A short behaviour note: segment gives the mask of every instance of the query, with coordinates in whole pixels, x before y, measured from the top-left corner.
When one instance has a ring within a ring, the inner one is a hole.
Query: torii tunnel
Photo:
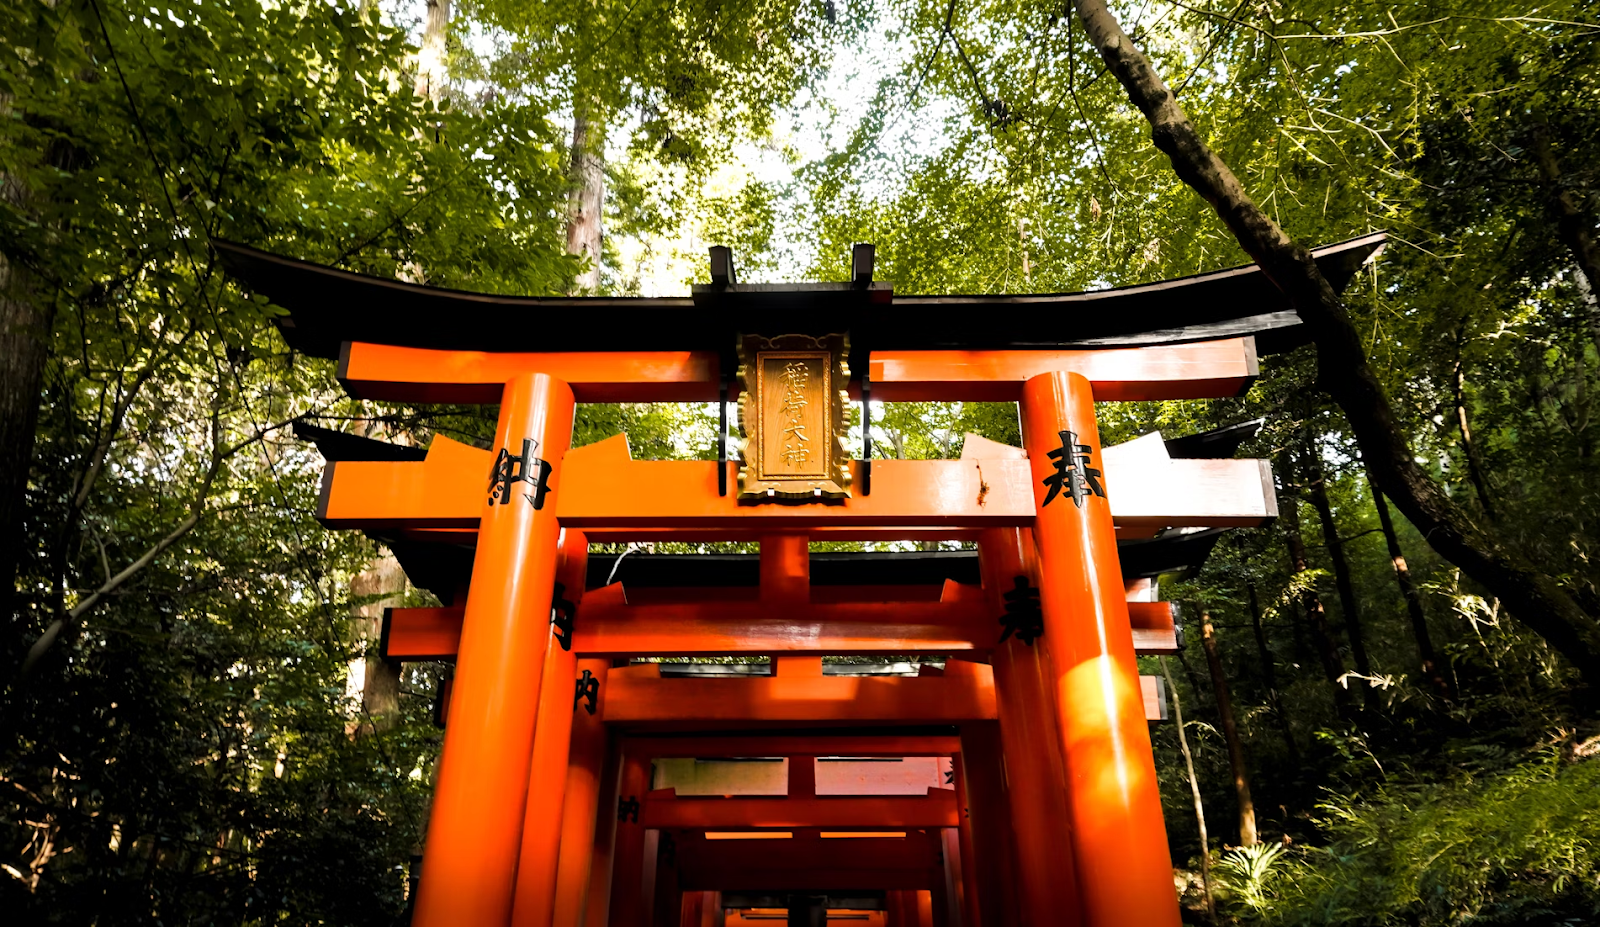
[[[1265,524],[1277,514],[1268,463],[1232,457],[1254,424],[1168,440],[1156,435],[1102,448],[1094,403],[1240,396],[1258,375],[1257,356],[1304,342],[1299,317],[1255,266],[1140,286],[1071,295],[900,296],[873,278],[871,246],[855,246],[851,282],[761,286],[738,283],[727,249],[712,249],[712,281],[684,299],[494,297],[366,277],[233,245],[217,245],[234,277],[288,311],[279,326],[294,350],[336,359],[349,395],[382,402],[499,404],[498,433],[487,450],[439,437],[424,451],[307,427],[328,460],[317,515],[327,527],[363,530],[393,549],[414,584],[434,592],[443,607],[390,609],[381,646],[387,659],[454,661],[437,781],[411,917],[416,927],[648,927],[849,921],[886,927],[1036,925],[1173,927],[1180,919],[1148,728],[1165,716],[1165,693],[1135,657],[1177,652],[1179,628],[1151,579],[1198,566],[1223,530]],[[849,448],[847,403],[871,401],[1017,401],[1023,447],[968,436],[956,460],[872,459],[870,427]],[[723,411],[719,461],[633,460],[625,436],[571,449],[575,402],[717,402]],[[753,541],[760,554],[590,554],[594,543]],[[1383,243],[1374,235],[1313,251],[1324,274],[1340,290]],[[965,541],[960,550],[814,553],[816,541]],[[744,657],[740,662],[661,662],[692,656]]]

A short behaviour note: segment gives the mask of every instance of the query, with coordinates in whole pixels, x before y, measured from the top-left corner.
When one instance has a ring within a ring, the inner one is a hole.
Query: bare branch
[[[160,555],[192,530],[206,512],[206,503],[209,492],[227,457],[262,437],[263,431],[225,452],[221,444],[220,395],[213,397],[211,417],[212,451],[208,467],[190,506],[190,513],[183,521],[136,560],[114,576],[109,577],[97,590],[51,622],[30,648],[14,680],[23,681],[30,675],[63,632],[76,625],[93,606],[151,565]]]

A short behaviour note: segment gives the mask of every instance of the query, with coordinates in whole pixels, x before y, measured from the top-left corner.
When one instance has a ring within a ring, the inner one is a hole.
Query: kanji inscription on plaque
[[[740,343],[740,423],[744,438],[739,473],[740,503],[834,501],[848,498],[851,476],[842,441],[846,429],[847,339],[839,334],[826,336],[790,335],[776,337],[742,336]]]

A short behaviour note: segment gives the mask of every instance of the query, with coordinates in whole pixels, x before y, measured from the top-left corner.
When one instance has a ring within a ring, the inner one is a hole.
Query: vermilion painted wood
[[[965,778],[966,764],[958,761],[952,768],[953,788],[957,795],[958,813],[958,826],[944,831],[947,898],[951,900],[952,923],[977,927],[983,924],[983,900],[980,896],[975,862],[976,850],[972,828],[970,790]]]
[[[946,602],[928,602],[923,587],[875,587],[909,593],[915,597],[900,601],[800,603],[787,607],[723,601],[621,605],[624,591],[620,583],[589,592],[574,634],[574,652],[584,654],[674,656],[800,653],[830,655],[986,653],[997,644],[1003,604],[990,602],[980,590],[951,583],[944,588]],[[389,609],[383,655],[394,660],[453,660],[459,642],[462,608],[434,607]],[[1129,602],[1136,652],[1142,655],[1176,653],[1176,636],[1169,602]],[[811,587],[814,597],[843,598],[858,587]],[[659,590],[675,599],[695,594],[718,595],[726,590]],[[754,586],[739,593],[755,593]]]
[[[641,927],[658,927],[655,906],[657,895],[656,891],[661,852],[661,831],[650,829],[644,832],[641,860],[641,886],[639,906],[642,914]]]
[[[937,603],[943,600],[956,601],[964,592],[959,583],[950,582],[942,584],[901,585],[897,584],[836,586],[826,585],[808,587],[808,601],[813,604],[858,603],[892,603],[896,605]],[[667,605],[698,605],[702,603],[741,603],[747,608],[762,599],[760,586],[665,587],[627,586],[619,581],[612,585],[623,587],[623,602],[607,601],[610,606],[619,607]]]
[[[548,619],[560,528],[552,505],[538,510],[527,504],[496,505],[488,496],[486,467],[469,487],[480,508],[481,528],[474,566],[475,581],[468,596],[413,922],[418,927],[450,927],[461,923],[506,924],[511,913],[545,649],[550,636]],[[524,437],[538,441],[539,455],[554,465],[551,484],[559,488],[565,475],[563,456],[571,431],[574,404],[570,388],[543,373],[517,377],[506,384],[494,446],[520,453]]]
[[[609,855],[597,849],[597,811],[602,805],[604,766],[607,757],[608,735],[597,711],[593,715],[580,706],[573,713],[570,749],[559,838],[560,844],[553,921],[557,925],[578,925],[582,923],[595,863],[609,866]],[[600,684],[598,699],[605,698],[610,660],[590,658],[579,660],[576,667],[580,676],[586,669]]]
[[[710,655],[744,653],[885,654],[908,653],[941,653],[982,648],[995,636],[996,621],[980,589],[951,582],[942,589],[944,601],[909,600],[844,601],[843,587],[817,587],[810,590],[834,601],[814,603],[806,601],[807,586],[760,602],[707,601],[677,604],[627,604],[620,583],[592,592],[579,625],[575,646],[586,653],[669,655]]]
[[[641,807],[637,820],[618,817],[615,832],[609,923],[613,927],[640,927],[644,919],[643,895],[645,871],[644,856],[646,829],[643,823],[642,805],[649,790],[650,767],[646,760],[624,753],[619,798],[625,801],[638,801]],[[614,805],[611,813],[617,813]]]
[[[973,913],[964,895],[966,884],[964,874],[963,857],[964,849],[958,828],[946,828],[941,832],[944,866],[944,879],[935,886],[943,890],[936,900],[936,923],[957,927],[975,922],[972,918]]]
[[[706,899],[703,892],[695,891],[691,892],[684,892],[682,899],[682,905],[678,921],[678,927],[697,927],[701,924]]]
[[[1219,398],[1242,395],[1259,374],[1253,336],[1185,344],[1121,349],[872,352],[870,366],[873,398],[885,401],[1017,401],[1025,380],[1050,371],[1071,371],[1089,379],[1098,400],[1149,400]]]
[[[1011,927],[1020,923],[1015,894],[1016,860],[1011,838],[1011,799],[1003,765],[1003,747],[998,724],[965,724],[960,731],[963,749],[956,760],[961,771],[962,799],[967,810],[965,830],[970,833],[971,849],[967,854],[973,888],[968,892],[979,900],[979,917],[975,922],[986,927]]]
[[[650,923],[655,927],[678,927],[682,912],[683,894],[679,870],[679,861],[675,841],[670,834],[662,834],[664,839],[657,848],[654,884],[648,897],[653,899],[653,916]]]
[[[635,736],[624,740],[625,749],[632,755],[648,758],[693,757],[708,758],[725,757],[846,756],[879,757],[947,756],[961,751],[960,739],[952,736],[890,735],[871,733],[859,735],[821,735],[799,732],[791,735],[663,737]]]
[[[583,927],[608,927],[610,920],[610,903],[612,892],[617,831],[620,823],[617,812],[624,760],[619,739],[609,736],[595,819],[590,881],[584,892],[581,906]],[[562,899],[558,897],[558,908],[567,910]],[[603,722],[598,727],[604,730]]]
[[[515,927],[549,927],[553,920],[575,709],[573,699],[578,653],[563,648],[553,633],[548,642],[538,713],[511,924]],[[555,580],[563,587],[563,596],[581,610],[588,557],[588,540],[580,530],[562,531],[560,559]]]
[[[805,527],[811,541],[943,541],[976,542],[983,529],[957,526],[929,527],[822,525]],[[594,543],[660,542],[704,542],[723,541],[758,542],[768,531],[764,529],[718,528],[660,528],[642,527],[592,528],[586,530]],[[390,527],[387,531],[403,539],[421,541],[471,544],[474,528],[396,528]],[[1117,525],[1118,540],[1144,539],[1156,536],[1162,525],[1145,520],[1137,524]]]
[[[1123,585],[1119,568],[1109,500],[1091,495],[1079,505],[1065,492],[1045,506],[1046,480],[1057,472],[1047,453],[1062,446],[1061,432],[1072,432],[1078,444],[1090,446],[1089,465],[1103,469],[1092,393],[1088,381],[1079,375],[1054,373],[1033,378],[1025,384],[1021,405],[1024,443],[1028,449],[1039,512],[1035,528],[1040,558],[1040,587],[1047,642],[1053,665],[1063,753],[1068,779],[1068,807],[1087,926],[1102,927],[1135,923],[1152,927],[1178,927],[1180,920]],[[1129,490],[1125,482],[1105,487],[1116,498]]]
[[[513,927],[549,927],[553,913],[555,877],[559,847],[562,803],[565,789],[566,757],[570,743],[571,710],[570,704],[572,654],[565,652],[552,640],[545,662],[520,850],[516,889],[510,923]],[[552,767],[557,752],[553,740],[561,738],[559,776]],[[566,715],[566,723],[562,725],[561,713]]]
[[[778,927],[786,918],[786,909],[749,909],[749,911],[737,910],[727,912],[725,921],[704,922],[704,927]],[[830,917],[838,916],[852,927],[888,927],[886,911],[868,910],[829,909]],[[752,884],[767,885],[758,881]]]
[[[716,462],[631,461],[624,435],[580,448],[582,478],[573,481],[558,506],[564,523],[597,527],[721,527],[803,531],[809,524],[924,525],[980,526],[1029,520],[1026,467],[1015,461],[984,462],[983,472],[961,461],[915,460],[874,461],[872,494],[856,495],[837,504],[789,506],[771,505],[730,505],[728,498],[717,495]]]
[[[1141,700],[1145,718],[1150,721],[1163,721],[1167,719],[1166,707],[1164,701],[1164,691],[1159,677],[1143,675],[1139,677],[1141,696]]]
[[[694,927],[725,927],[722,921],[722,891],[706,891],[702,893],[705,899],[701,922]]]
[[[894,723],[935,724],[995,718],[993,685],[986,668],[971,677],[869,677],[784,675],[739,678],[660,678],[658,664],[641,664],[611,671],[604,716],[606,723],[635,728],[645,725],[657,730],[758,723],[803,723],[848,726]]]
[[[891,890],[886,893],[886,927],[907,927],[908,919],[906,909],[915,905],[906,898],[907,892]]]
[[[748,797],[720,798],[677,798],[670,788],[649,793],[641,820],[647,828],[726,831],[733,830],[807,828],[866,828],[881,830],[958,826],[958,809],[953,790],[929,788],[927,797],[813,797],[762,798]]]
[[[980,529],[955,526],[933,526],[889,527],[837,525],[807,526],[807,532],[813,541],[976,541]],[[589,533],[595,543],[615,543],[661,541],[705,542],[710,541],[758,541],[765,532],[757,529],[717,528],[655,528],[639,526],[616,528],[590,528]]]
[[[776,607],[780,608],[809,601],[810,585],[808,537],[803,533],[773,533],[762,536],[760,540],[759,573],[760,599],[763,611]]]
[[[972,460],[875,460],[872,493],[831,505],[737,505],[717,493],[715,461],[632,461],[623,435],[571,451],[561,486],[550,495],[563,526],[587,529],[659,528],[809,531],[813,526],[1002,527],[1032,525],[1032,479],[1025,461],[1010,459]],[[330,463],[324,475],[318,518],[331,528],[476,528],[492,455],[438,436],[423,462],[347,461]],[[1106,477],[1107,484],[1118,486],[1116,519],[1128,528],[1246,526],[1259,524],[1277,515],[1264,460],[1166,460]]]
[[[1011,826],[1017,862],[1015,884],[1020,910],[1017,922],[1022,927],[1078,927],[1082,920],[1067,812],[1066,781],[1061,753],[1060,730],[1052,691],[1054,678],[1044,639],[1037,639],[1030,645],[1014,637],[994,649],[991,658],[996,687],[1003,758],[1011,797]],[[1037,549],[1028,529],[1001,529],[987,532],[979,543],[985,588],[999,608],[1004,593],[1014,588],[1015,577],[1021,576],[1038,587]]]
[[[1026,378],[1061,369],[1082,374],[1092,382],[1096,395],[1108,400],[1146,400],[1218,398],[1240,395],[1258,374],[1253,338],[1245,337],[1179,345],[1083,350],[917,351],[872,352],[869,364],[875,398],[881,401],[1016,401]],[[426,403],[494,403],[502,384],[517,375],[540,371],[568,382],[581,402],[715,401],[718,397],[719,362],[715,352],[646,352],[500,353],[411,348],[356,342],[345,344],[338,375],[348,392],[355,398]],[[738,394],[733,383],[730,400]]]
[[[1161,602],[1128,601],[1128,609],[1136,654],[1141,656],[1162,655],[1175,655],[1179,653],[1176,631],[1176,623],[1172,602]]]
[[[781,840],[706,840],[694,832],[676,834],[681,874],[688,890],[718,886],[724,891],[793,889],[822,891],[856,888],[888,888],[929,884],[938,866],[936,843],[929,835],[912,831],[904,838],[823,839],[799,837]],[[771,885],[755,880],[783,873],[793,874]],[[856,873],[845,880],[829,879],[828,872]],[[821,880],[810,884],[797,882],[805,874]],[[890,880],[875,885],[861,877]]]
[[[352,398],[422,403],[493,403],[499,401],[500,387],[514,376],[540,371],[569,383],[579,402],[704,402],[718,399],[719,359],[715,353],[682,351],[650,352],[500,353],[413,348],[355,342],[345,344],[338,371],[338,377]]]

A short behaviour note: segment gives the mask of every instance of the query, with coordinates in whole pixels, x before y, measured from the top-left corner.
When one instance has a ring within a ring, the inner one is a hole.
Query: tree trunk
[[[603,212],[605,188],[604,159],[605,127],[593,108],[575,107],[573,141],[570,155],[569,192],[567,223],[567,253],[587,259],[587,266],[574,280],[574,293],[595,293],[599,289],[603,239]]]
[[[352,694],[359,694],[363,718],[355,730],[360,735],[390,730],[398,721],[401,663],[384,659],[376,650],[381,633],[383,617],[387,608],[397,603],[406,588],[406,576],[394,556],[385,556],[372,562],[369,567],[351,581],[351,598],[361,600],[352,606],[351,631],[352,640],[368,652],[351,665]],[[360,677],[359,687],[354,682],[358,673]]]
[[[1453,370],[1453,401],[1456,421],[1461,437],[1463,451],[1467,465],[1468,474],[1485,515],[1492,522],[1499,522],[1499,515],[1494,503],[1492,490],[1488,483],[1485,469],[1472,436],[1466,405],[1464,379],[1464,365],[1461,353],[1461,346],[1458,339],[1457,355]]]
[[[1255,583],[1247,583],[1247,593],[1254,634],[1258,650],[1258,658],[1264,685],[1267,691],[1270,705],[1286,747],[1295,766],[1301,766],[1301,758],[1279,691],[1274,662],[1263,623]]]
[[[1557,581],[1479,527],[1417,463],[1406,434],[1377,375],[1369,363],[1362,340],[1341,299],[1317,267],[1309,251],[1287,234],[1253,202],[1226,164],[1209,149],[1147,58],[1136,48],[1101,0],[1074,0],[1085,31],[1131,99],[1151,123],[1154,145],[1168,156],[1178,177],[1210,203],[1246,252],[1292,303],[1318,348],[1319,384],[1343,410],[1376,482],[1439,553],[1459,567],[1573,664],[1591,685],[1600,685],[1600,626]]]
[[[1336,708],[1341,717],[1349,718],[1351,705],[1350,692],[1341,681],[1344,674],[1344,668],[1326,618],[1325,609],[1313,582],[1307,582],[1301,592],[1302,610],[1310,628],[1325,675],[1333,687]],[[1301,529],[1297,497],[1289,495],[1284,504],[1280,504],[1280,517],[1289,554],[1291,581],[1308,571],[1308,561]],[[1292,458],[1285,454],[1285,487],[1293,482],[1295,474]]]
[[[1600,246],[1594,241],[1594,221],[1582,211],[1580,197],[1565,184],[1559,161],[1552,148],[1548,124],[1535,125],[1532,136],[1534,159],[1542,178],[1547,184],[1549,196],[1549,209],[1557,224],[1558,237],[1570,249],[1581,280],[1580,287],[1589,309],[1590,330],[1597,349],[1600,349],[1600,300],[1596,299],[1595,288],[1600,287]]]
[[[46,365],[50,356],[56,299],[23,262],[27,256],[20,250],[0,251],[0,620],[12,620],[15,613],[16,576],[27,535],[24,529],[26,494]],[[20,218],[37,220],[41,206],[25,178],[0,172],[0,198]],[[42,167],[64,172],[74,170],[88,155],[60,137],[47,144]],[[26,118],[26,114],[14,110],[10,96],[0,96],[0,118]]]
[[[1231,700],[1231,695],[1220,656],[1216,636],[1209,613],[1202,611],[1202,641],[1206,656],[1221,725],[1228,751],[1230,769],[1236,794],[1239,818],[1239,837],[1241,846],[1253,846],[1258,842],[1255,814],[1248,772]]]
[[[1178,739],[1185,762],[1188,780],[1191,790],[1197,823],[1200,847],[1200,863],[1204,896],[1208,918],[1214,922],[1216,915],[1215,903],[1211,880],[1209,852],[1209,841],[1202,797],[1196,774],[1191,751],[1188,744],[1181,707],[1181,701],[1167,666],[1165,657],[1158,657],[1171,696]]]
[[[1365,645],[1358,603],[1354,591],[1350,567],[1333,515],[1327,492],[1325,472],[1313,446],[1308,441],[1304,452],[1306,484],[1308,498],[1318,513],[1326,550],[1334,573],[1336,588],[1357,673],[1371,679],[1372,669]]]
[[[1435,691],[1446,700],[1452,700],[1456,697],[1453,686],[1442,671],[1431,639],[1421,596],[1413,583],[1395,531],[1389,508],[1381,492],[1373,485],[1371,489],[1381,528],[1401,592],[1406,604],[1419,654],[1421,673]]]
[[[446,80],[445,64],[448,26],[452,15],[452,0],[428,0],[424,32],[418,55],[414,92],[416,96],[432,101],[438,101],[442,96]]]
[[[40,292],[33,274],[0,252],[0,616],[12,619],[17,570],[27,535],[23,527],[27,484],[37,428],[39,404],[55,311],[54,300]],[[12,178],[0,178],[0,192],[10,204],[21,207],[26,194]]]

